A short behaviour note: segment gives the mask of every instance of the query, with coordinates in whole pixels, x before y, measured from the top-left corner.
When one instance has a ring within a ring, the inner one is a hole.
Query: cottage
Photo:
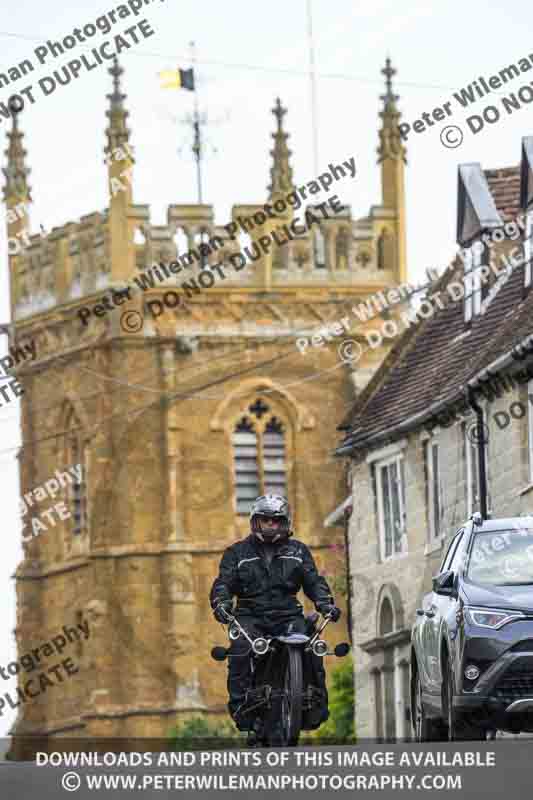
[[[520,167],[483,171],[478,163],[459,166],[457,243],[467,255],[454,261],[439,280],[444,306],[405,331],[341,425],[346,435],[335,454],[350,458],[351,512],[348,529],[356,690],[356,725],[359,736],[387,740],[410,737],[410,631],[423,594],[431,590],[431,578],[438,570],[445,544],[471,514],[484,508],[494,517],[523,515],[533,509],[533,412],[526,398],[533,392],[533,381],[512,380],[533,363],[528,347],[533,339],[532,247],[533,229],[533,136],[523,139]],[[481,280],[490,262],[501,258],[518,245],[507,236],[488,247],[472,247],[486,234],[517,218],[521,210],[527,218],[520,244],[523,256],[510,274],[491,271],[489,280]],[[527,412],[512,418],[504,433],[495,421],[513,402],[522,403]],[[480,478],[479,447],[484,447],[487,470],[486,495]],[[454,281],[465,284],[464,297],[454,300],[446,290]],[[476,406],[482,411],[485,435],[479,439],[475,411]]]

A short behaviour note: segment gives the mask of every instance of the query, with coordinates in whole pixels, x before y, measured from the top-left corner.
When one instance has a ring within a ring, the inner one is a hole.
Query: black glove
[[[323,604],[317,607],[317,609],[324,617],[330,615],[331,617],[331,621],[334,622],[338,621],[341,615],[341,610],[334,605],[327,604]]]
[[[214,616],[217,621],[222,623],[226,625],[229,621],[227,614],[232,612],[233,608],[233,603],[230,601],[225,601],[219,603],[214,610]]]

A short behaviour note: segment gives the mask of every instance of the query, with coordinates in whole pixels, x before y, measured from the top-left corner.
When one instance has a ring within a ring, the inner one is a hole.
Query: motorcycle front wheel
[[[296,647],[289,647],[283,687],[283,694],[281,706],[281,728],[283,741],[282,746],[297,746],[302,724],[303,671],[301,649]]]

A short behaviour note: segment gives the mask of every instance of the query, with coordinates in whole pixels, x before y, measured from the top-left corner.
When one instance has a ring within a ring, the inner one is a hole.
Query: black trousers
[[[245,695],[251,684],[250,661],[250,651],[251,647],[248,641],[242,635],[237,639],[232,641],[229,653],[228,666],[228,680],[227,684],[229,696],[228,710],[232,716],[245,699]],[[239,622],[252,639],[262,636],[275,636],[289,633],[306,633],[306,625],[303,613],[298,614],[278,621],[271,621],[263,617],[236,614]],[[319,683],[319,688],[325,688],[326,680],[322,659],[312,655],[315,673]]]

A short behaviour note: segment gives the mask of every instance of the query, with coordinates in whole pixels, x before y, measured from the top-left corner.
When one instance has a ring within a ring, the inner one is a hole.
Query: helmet
[[[292,519],[291,510],[288,502],[284,496],[270,494],[258,497],[252,505],[250,512],[250,517],[251,531],[263,542],[266,540],[273,543],[283,537],[288,537],[292,535],[291,527]],[[267,517],[281,520],[281,525],[279,529],[272,532],[273,535],[265,534],[265,531],[261,531],[259,517]]]

